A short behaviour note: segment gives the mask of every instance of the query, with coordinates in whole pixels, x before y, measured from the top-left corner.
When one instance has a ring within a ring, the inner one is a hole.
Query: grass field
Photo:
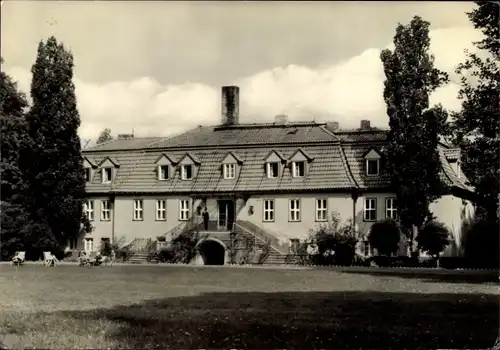
[[[6,348],[32,347],[50,349],[102,348],[195,348],[310,349],[314,348],[343,349],[375,349],[487,348],[492,346],[499,331],[498,277],[496,273],[467,275],[461,274],[397,272],[378,270],[290,269],[169,266],[123,266],[84,268],[69,265],[47,268],[37,265],[28,265],[18,268],[0,264],[0,340]]]

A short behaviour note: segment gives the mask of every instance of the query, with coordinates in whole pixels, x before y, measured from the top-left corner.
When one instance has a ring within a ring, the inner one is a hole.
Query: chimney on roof
[[[327,122],[326,124],[326,128],[330,131],[332,132],[336,132],[340,129],[339,122]]]
[[[288,116],[283,114],[280,114],[275,116],[275,125],[286,125],[288,122]]]
[[[132,134],[119,134],[118,133],[117,138],[121,140],[132,139],[134,138],[134,135]]]
[[[371,130],[371,128],[370,121],[368,120],[361,120],[360,127],[360,128],[362,131]]]
[[[221,123],[223,125],[237,125],[239,122],[239,86],[222,86],[221,107],[221,114],[222,118]]]

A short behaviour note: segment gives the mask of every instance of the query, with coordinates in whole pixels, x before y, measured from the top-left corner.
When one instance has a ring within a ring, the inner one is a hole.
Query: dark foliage
[[[16,251],[25,250],[25,228],[28,218],[26,210],[24,197],[26,188],[22,173],[18,165],[20,153],[26,145],[27,134],[24,113],[27,103],[25,96],[17,90],[17,84],[4,72],[0,70],[0,131],[1,153],[0,176],[1,181],[0,226],[1,260],[8,260]]]
[[[67,244],[68,239],[77,238],[83,226],[89,232],[90,225],[83,215],[83,205],[85,197],[85,183],[79,138],[77,132],[80,122],[76,104],[75,88],[72,81],[73,75],[73,57],[53,36],[45,42],[40,42],[36,61],[32,68],[33,78],[31,86],[31,94],[33,104],[27,116],[29,143],[20,159],[20,166],[24,174],[29,194],[26,203],[29,208],[30,223],[28,227],[29,237],[27,244],[41,250],[59,250]]]
[[[371,246],[376,249],[380,255],[389,256],[397,250],[401,237],[401,233],[400,229],[398,225],[395,221],[390,219],[386,219],[375,223],[371,226],[368,238]]]
[[[494,221],[483,219],[473,223],[470,228],[465,237],[464,248],[465,257],[469,265],[476,267],[483,267],[498,268],[500,265],[498,258],[500,256],[499,251],[500,247],[499,236],[499,229],[498,224]]]
[[[198,241],[198,232],[191,230],[185,230],[171,241],[169,245],[159,251],[157,257],[158,261],[166,263],[182,263],[186,264],[190,262],[196,255],[196,245]]]
[[[113,136],[111,135],[111,131],[109,128],[105,128],[100,134],[96,142],[96,144],[99,144],[113,140]]]
[[[428,205],[438,198],[444,189],[438,175],[441,167],[437,148],[439,135],[446,132],[447,113],[440,105],[429,109],[429,95],[449,79],[447,74],[434,68],[434,57],[428,53],[430,45],[429,30],[430,23],[417,16],[407,25],[398,24],[394,39],[395,51],[384,50],[381,54],[386,80],[385,79],[384,97],[387,107],[390,129],[388,137],[389,145],[386,154],[386,169],[391,178],[392,185],[397,195],[398,207],[402,229],[412,239],[413,227],[420,227],[428,217],[432,216]]]
[[[425,223],[419,230],[418,236],[416,238],[418,245],[419,250],[425,252],[434,257],[439,257],[439,254],[449,245],[450,241],[451,234],[447,227],[442,223],[434,220],[430,220]]]
[[[454,115],[451,127],[453,131],[453,142],[462,148],[461,156],[462,168],[476,192],[477,215],[480,220],[489,220],[498,224],[498,208],[500,181],[500,156],[498,150],[500,146],[500,63],[500,43],[499,24],[500,4],[492,2],[477,2],[478,7],[468,14],[469,18],[475,27],[483,32],[486,38],[474,44],[483,52],[477,53],[467,53],[467,58],[457,69],[457,73],[462,75],[459,97],[462,101],[462,110]]]

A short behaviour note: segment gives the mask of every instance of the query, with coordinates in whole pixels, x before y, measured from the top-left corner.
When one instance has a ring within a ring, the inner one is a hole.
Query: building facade
[[[85,211],[95,229],[72,244],[73,249],[98,250],[101,242],[121,240],[126,244],[138,239],[172,238],[187,225],[194,224],[223,245],[220,235],[239,229],[253,235],[270,238],[274,249],[284,255],[293,240],[305,240],[313,227],[329,222],[334,211],[344,221],[353,220],[358,235],[363,239],[374,222],[388,218],[397,219],[397,203],[384,168],[383,150],[387,142],[387,131],[371,127],[369,121],[363,120],[359,128],[351,130],[341,129],[338,123],[290,122],[282,115],[276,117],[274,123],[240,124],[238,111],[239,87],[230,86],[222,88],[221,125],[197,127],[182,134],[170,137],[136,138],[131,135],[120,135],[117,139],[83,150],[88,196]],[[451,230],[455,243],[444,254],[455,254],[460,242],[462,222],[473,213],[468,199],[472,190],[467,184],[459,165],[459,151],[442,144],[439,148],[442,166],[441,177],[447,188],[446,193],[430,208]],[[205,207],[209,217],[208,228],[203,221]],[[398,254],[406,254],[405,241]],[[364,253],[371,254],[370,247],[362,247]]]

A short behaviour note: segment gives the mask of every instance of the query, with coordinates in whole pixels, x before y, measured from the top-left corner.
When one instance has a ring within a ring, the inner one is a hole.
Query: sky
[[[81,122],[79,133],[82,138],[95,140],[102,129],[110,128],[113,134],[134,132],[136,136],[169,136],[199,125],[219,124],[220,120],[220,91],[222,85],[238,85],[240,89],[240,123],[273,122],[276,114],[287,114],[290,120],[338,121],[342,128],[358,127],[361,119],[369,119],[373,126],[385,127],[389,124],[383,97],[384,76],[380,56],[381,49],[390,48],[397,23],[409,24],[413,16],[418,15],[431,23],[431,50],[435,57],[436,67],[451,74],[451,82],[437,90],[431,97],[431,103],[442,103],[448,110],[457,110],[461,107],[457,95],[459,78],[452,73],[465,56],[464,49],[474,50],[472,42],[480,39],[482,34],[473,28],[466,15],[475,5],[469,2],[258,2],[228,1],[220,2],[70,1],[2,1],[1,22],[1,54],[5,61],[2,67],[18,84],[19,90],[30,93],[31,67],[35,60],[38,42],[53,35],[73,52],[75,64],[74,80]]]

